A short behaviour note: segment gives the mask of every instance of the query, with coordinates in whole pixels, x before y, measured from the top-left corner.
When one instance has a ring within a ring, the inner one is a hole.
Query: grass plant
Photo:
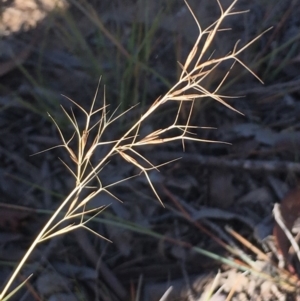
[[[224,100],[226,96],[219,94],[219,90],[226,79],[229,72],[225,74],[216,88],[212,90],[208,87],[203,86],[204,81],[222,62],[227,61],[240,64],[253,75],[258,78],[237,56],[262,35],[260,35],[245,45],[239,48],[237,42],[233,47],[232,51],[225,56],[216,57],[211,48],[216,35],[224,29],[220,26],[224,19],[230,16],[242,13],[233,11],[237,0],[234,0],[228,8],[223,9],[221,3],[217,0],[221,14],[217,21],[205,29],[202,29],[190,6],[186,3],[199,29],[199,35],[184,63],[180,64],[181,72],[179,79],[163,96],[157,98],[149,108],[141,115],[140,119],[131,126],[116,140],[105,140],[105,135],[117,120],[127,114],[129,110],[117,114],[117,109],[111,113],[107,104],[104,92],[103,104],[100,108],[96,108],[96,100],[99,89],[99,84],[89,111],[85,109],[73,100],[69,99],[72,104],[85,116],[85,125],[81,127],[73,110],[68,111],[62,107],[63,111],[73,127],[74,133],[70,138],[66,138],[56,121],[50,116],[56,126],[63,143],[57,147],[63,147],[69,155],[73,165],[63,162],[75,180],[75,187],[59,206],[39,233],[5,285],[0,295],[0,301],[6,300],[16,291],[11,288],[14,281],[34,249],[40,244],[56,236],[64,234],[79,228],[83,228],[105,239],[87,226],[88,222],[93,219],[104,210],[105,206],[86,210],[86,206],[92,198],[101,193],[107,193],[118,199],[110,192],[110,188],[120,182],[103,185],[101,179],[106,166],[113,156],[120,156],[126,162],[135,166],[138,171],[137,175],[144,175],[158,201],[163,204],[157,192],[150,179],[149,172],[160,167],[152,164],[141,151],[142,146],[162,144],[174,141],[181,142],[184,149],[185,141],[210,142],[217,142],[199,139],[193,132],[198,128],[190,124],[194,103],[205,98],[211,98],[232,110],[237,111]],[[154,130],[146,136],[141,135],[141,129],[150,116],[162,109],[166,104],[171,103],[177,107],[177,112],[174,116],[174,121],[167,127]],[[189,112],[184,123],[179,122],[181,111],[187,102],[189,106]],[[100,147],[107,150],[100,160],[96,157],[97,151]],[[202,250],[194,247],[195,251],[207,254]]]
[[[18,63],[17,67],[28,84],[28,94],[35,100],[33,105],[20,92],[16,91],[16,101],[33,113],[45,116],[47,111],[53,114],[61,98],[55,91],[56,87],[52,84],[51,77],[57,73],[64,72],[71,74],[74,69],[78,70],[79,78],[81,71],[85,74],[84,78],[91,82],[102,73],[104,80],[108,84],[110,91],[117,90],[117,93],[110,93],[118,96],[118,101],[123,112],[126,107],[139,103],[145,104],[149,88],[147,78],[150,74],[166,87],[170,89],[171,83],[163,76],[150,67],[149,60],[153,50],[153,46],[158,44],[153,40],[162,16],[158,13],[154,21],[143,24],[132,20],[130,32],[127,45],[122,45],[123,25],[119,22],[115,22],[115,31],[109,30],[95,8],[87,1],[69,0],[75,11],[64,11],[60,13],[61,18],[56,25],[49,15],[49,22],[38,37],[39,44],[31,48],[37,59],[31,62],[28,67]],[[91,30],[96,32],[94,39],[90,44],[88,35],[80,26],[77,19],[78,15],[85,17],[89,23]],[[57,53],[52,54],[47,50],[53,46],[53,37],[49,34],[52,30],[59,48],[64,50]],[[82,87],[84,93],[90,93],[88,88]],[[60,56],[68,52],[69,56]],[[0,85],[1,89],[5,90],[5,86]]]
[[[71,55],[72,59],[78,63],[79,69],[83,70],[90,78],[94,78],[102,73],[105,80],[113,91],[118,86],[118,99],[122,110],[129,105],[146,102],[148,88],[147,76],[150,74],[156,78],[168,88],[172,87],[170,82],[163,76],[149,66],[149,59],[155,44],[154,37],[161,19],[161,14],[157,14],[156,18],[150,22],[140,23],[132,20],[130,33],[127,39],[127,45],[122,45],[122,35],[124,35],[124,27],[117,21],[114,30],[109,30],[95,8],[87,1],[69,0],[75,11],[85,17],[95,35],[92,42],[92,47],[88,41],[88,34],[78,25],[78,21],[72,12],[66,11],[63,13],[61,26],[54,27],[56,37],[60,45],[64,47]],[[49,59],[44,52],[46,47],[44,46],[39,49],[38,78],[46,84],[47,80],[43,78],[42,69],[44,61]],[[67,61],[63,67],[71,71],[74,66],[69,66]],[[49,43],[49,37],[45,34],[43,45]],[[28,74],[24,73],[26,79]],[[144,9],[146,15],[147,8]],[[37,83],[38,87],[42,83]],[[31,81],[31,77],[27,78]]]

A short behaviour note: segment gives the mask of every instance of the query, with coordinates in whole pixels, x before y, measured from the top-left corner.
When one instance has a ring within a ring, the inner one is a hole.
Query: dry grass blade
[[[62,146],[66,149],[72,160],[72,165],[65,164],[75,178],[75,187],[57,209],[36,238],[20,262],[0,295],[0,301],[4,299],[13,282],[31,253],[40,242],[73,230],[77,228],[83,228],[94,232],[85,225],[90,219],[85,222],[83,218],[89,211],[85,211],[86,204],[95,196],[103,192],[111,193],[106,189],[118,183],[113,183],[103,187],[100,180],[102,171],[112,156],[119,155],[130,164],[132,164],[144,174],[151,188],[158,200],[162,203],[152,183],[148,173],[159,167],[151,164],[141,153],[138,149],[141,145],[160,144],[173,141],[179,141],[184,145],[184,141],[189,140],[201,142],[216,142],[203,140],[196,137],[191,131],[197,127],[190,125],[191,116],[194,102],[203,98],[210,97],[227,107],[237,112],[236,110],[224,101],[225,97],[216,93],[227,77],[227,73],[214,92],[202,86],[204,80],[221,62],[232,60],[241,64],[251,73],[256,76],[237,56],[261,36],[259,36],[238,50],[237,48],[238,42],[234,46],[232,52],[220,58],[214,58],[208,52],[217,33],[223,30],[220,26],[226,17],[240,13],[231,11],[238,0],[234,0],[226,10],[222,8],[221,3],[217,0],[221,13],[219,19],[206,29],[202,30],[200,25],[192,10],[186,2],[199,30],[199,35],[185,62],[181,65],[182,71],[178,81],[165,95],[156,99],[147,111],[116,141],[105,141],[103,134],[108,131],[110,125],[128,112],[126,111],[116,116],[116,111],[108,115],[105,95],[102,107],[95,109],[95,103],[99,88],[100,80],[91,105],[88,111],[74,101],[69,99],[85,116],[85,125],[81,129],[73,111],[69,112],[62,108],[73,127],[74,133],[68,141],[55,121],[51,116],[62,140]],[[140,137],[140,129],[145,120],[159,109],[166,103],[172,101],[179,107],[173,123],[163,129],[156,130],[144,137]],[[193,102],[185,124],[179,124],[178,117],[184,102]],[[105,144],[110,147],[102,159],[97,161],[94,157],[95,150]],[[88,196],[84,197],[83,192],[88,188],[93,187],[95,182],[99,183]],[[95,215],[99,214],[105,207],[94,208]],[[70,142],[76,140],[77,149],[71,149]],[[67,212],[58,222],[57,219],[63,210]],[[82,217],[80,221],[71,219],[79,215]],[[98,116],[98,120],[94,124],[91,120]],[[204,60],[205,55],[209,56],[209,60]],[[69,225],[61,226],[67,221]],[[204,44],[200,50],[200,42]],[[174,131],[180,133],[174,135]]]
[[[159,301],[163,301],[167,300],[167,299],[169,295],[173,289],[173,288],[174,287],[170,286],[163,295],[160,299]]]

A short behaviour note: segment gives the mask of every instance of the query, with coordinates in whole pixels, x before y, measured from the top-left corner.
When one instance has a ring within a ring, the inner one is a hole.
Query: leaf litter
[[[267,90],[256,90],[256,82],[241,79],[235,88],[229,87],[227,91],[246,91],[246,99],[229,101],[246,117],[235,116],[225,108],[219,108],[208,102],[203,108],[207,119],[199,124],[218,127],[217,131],[200,132],[203,137],[235,144],[240,143],[240,148],[234,153],[228,145],[199,145],[190,141],[185,145],[188,152],[202,155],[204,162],[206,157],[212,156],[220,160],[208,166],[195,160],[178,161],[175,166],[163,166],[159,174],[155,172],[150,176],[168,210],[163,209],[156,203],[144,178],[134,178],[111,190],[124,202],[115,204],[116,200],[105,200],[105,205],[112,204],[105,214],[115,214],[115,225],[105,226],[95,221],[92,229],[112,239],[114,243],[103,248],[103,243],[88,234],[88,239],[95,250],[107,265],[112,274],[127,288],[131,285],[135,292],[140,273],[144,275],[145,295],[145,301],[159,281],[163,288],[160,297],[166,291],[168,282],[176,287],[178,280],[186,292],[191,283],[200,278],[206,280],[193,289],[201,295],[205,287],[214,280],[218,268],[223,268],[217,288],[224,287],[223,298],[234,288],[232,300],[250,299],[261,300],[289,300],[291,289],[279,284],[272,285],[270,281],[252,277],[233,268],[228,268],[197,254],[192,247],[185,256],[181,248],[166,241],[123,229],[118,230],[117,224],[124,219],[136,230],[143,225],[148,230],[188,242],[195,247],[202,247],[224,256],[234,256],[218,246],[210,236],[202,232],[170,202],[170,196],[164,194],[164,187],[177,195],[180,203],[210,222],[211,231],[230,225],[248,240],[261,247],[254,237],[255,225],[266,218],[271,218],[274,203],[282,200],[269,180],[270,174],[276,179],[276,187],[281,183],[290,189],[297,185],[298,170],[277,168],[276,162],[298,163],[299,127],[297,117],[299,112],[298,91],[287,84],[296,77],[289,67],[289,62],[297,63],[296,53],[291,50],[290,57],[285,58],[283,52],[275,53],[276,60],[266,58],[264,62],[270,65],[269,72],[277,68],[277,74],[271,82],[264,78]],[[20,72],[16,64],[2,75],[6,87],[1,93],[11,99],[12,103],[5,102],[1,118],[2,130],[1,148],[3,179],[0,186],[4,204],[11,203],[31,208],[44,209],[31,224],[21,222],[29,215],[21,208],[16,216],[11,208],[0,210],[3,215],[1,232],[18,232],[20,227],[31,239],[33,230],[28,228],[38,228],[44,221],[44,216],[53,210],[72,185],[69,174],[57,163],[57,157],[62,156],[60,152],[47,153],[49,165],[43,165],[44,156],[29,157],[34,149],[40,150],[53,145],[54,129],[41,113],[32,109],[40,106],[39,100],[52,93],[64,93],[71,97],[75,94],[85,99],[94,91],[94,82],[80,70],[84,65],[78,63],[78,54],[70,54],[70,50],[51,42],[46,54],[54,60],[63,58],[63,62],[44,69],[45,77],[52,84],[44,90],[38,89],[38,85],[33,87],[32,94],[24,93],[24,84],[30,90],[29,78],[23,75],[16,79]],[[271,26],[278,21],[283,11],[289,15],[284,24],[287,29],[297,27],[293,21],[297,13],[294,2],[283,4],[282,11],[253,0],[254,13],[245,15],[244,23],[234,24],[232,32],[238,36],[251,34],[249,29],[255,28],[263,13]],[[184,5],[175,5],[170,1],[173,11],[165,11],[158,32],[159,39],[171,42],[182,48],[182,55],[187,52],[188,44],[194,24],[180,26],[179,38],[173,42],[169,37],[169,32],[177,32],[177,27],[172,22],[174,13],[183,18],[186,12]],[[57,265],[70,263],[83,269],[91,266],[86,255],[74,240],[68,236],[59,243],[59,250],[49,255],[49,261],[55,260]],[[104,8],[104,21],[110,29],[113,22],[126,27],[130,38],[131,27],[136,21],[132,13],[137,11],[133,2],[126,8],[121,5],[117,8],[112,5]],[[114,172],[105,173],[105,182],[114,182],[117,177],[128,177],[134,172],[120,160],[112,158]],[[180,153],[178,145],[171,144],[157,151],[151,149],[154,164],[160,164],[164,159],[158,154],[162,149],[169,158]],[[231,162],[238,159],[260,164],[259,172],[239,166],[220,167],[220,162]],[[293,30],[286,30],[281,26],[273,37],[270,52],[274,45],[293,38]],[[23,65],[30,70],[36,66],[34,53],[39,46],[35,44],[31,54],[21,55]],[[19,248],[12,233],[12,241],[2,236],[1,243],[2,251]],[[274,251],[285,253],[293,253],[285,236]],[[189,1],[198,17],[198,12],[210,16],[206,11],[212,4],[207,2],[201,6]],[[84,32],[84,39],[94,47],[97,36],[94,30]],[[152,87],[149,98],[153,92],[160,94],[161,86],[154,77],[148,74]],[[17,102],[14,91],[18,91],[24,100],[17,114],[12,108]],[[283,219],[288,222],[285,211],[287,202],[285,198],[282,204]],[[44,186],[41,176],[46,179],[48,172],[53,181]],[[248,9],[246,1],[238,1],[237,8]],[[76,81],[86,84],[86,88],[66,83]],[[113,79],[112,64],[104,68]],[[263,67],[256,66],[255,72],[264,76]],[[49,198],[49,188],[61,194]],[[121,16],[115,12],[126,9],[132,12]],[[266,47],[270,34],[262,40],[261,48]],[[269,262],[262,262],[263,270],[271,269]],[[260,55],[259,47],[246,55]],[[92,281],[96,288],[104,275]],[[48,276],[51,264],[46,264],[44,274]],[[84,291],[85,280],[77,278],[83,283],[76,284]],[[168,72],[173,68],[169,62],[164,69]],[[98,288],[94,293],[100,295],[106,291]],[[161,124],[168,118],[167,114],[160,117]],[[139,24],[148,22],[139,15]],[[11,132],[21,132],[23,141],[16,135]],[[272,236],[272,225],[265,232]],[[85,19],[85,28],[91,27],[89,21]],[[166,58],[169,54],[161,52],[160,56]],[[286,84],[285,88],[280,87],[284,78]],[[293,210],[292,215],[298,216],[298,211]],[[300,273],[296,263],[293,269]],[[101,286],[109,287],[106,280]],[[150,12],[157,10],[154,4]],[[54,26],[54,34],[60,34]],[[21,123],[30,124],[27,129]],[[23,31],[17,39],[22,40]],[[108,41],[101,41],[110,47]],[[43,142],[35,137],[43,137]],[[67,253],[73,248],[76,252]],[[58,274],[64,276],[62,269]],[[253,261],[260,263],[254,256]],[[295,42],[295,49],[300,46]],[[269,258],[274,260],[275,254]],[[99,3],[97,9],[102,9]],[[153,285],[150,291],[147,287]],[[102,205],[103,198],[98,205]]]

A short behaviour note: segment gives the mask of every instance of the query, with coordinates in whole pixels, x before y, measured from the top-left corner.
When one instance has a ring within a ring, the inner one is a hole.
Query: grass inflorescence
[[[121,181],[104,185],[101,180],[105,167],[113,156],[119,156],[126,162],[135,166],[138,175],[144,175],[158,201],[163,205],[159,195],[149,176],[149,171],[158,170],[160,166],[153,165],[141,151],[143,146],[152,146],[164,144],[173,141],[180,141],[184,149],[185,141],[210,142],[217,142],[198,138],[194,133],[198,127],[191,124],[191,117],[193,113],[194,103],[207,98],[213,99],[232,110],[237,111],[225,101],[226,97],[218,93],[224,83],[230,70],[225,74],[216,87],[212,89],[203,85],[206,79],[222,62],[229,61],[240,64],[253,75],[258,78],[240,59],[239,55],[260,37],[260,35],[245,45],[240,47],[238,41],[233,47],[229,54],[219,57],[212,53],[212,44],[215,38],[224,29],[220,26],[226,17],[242,13],[233,11],[236,0],[225,10],[217,0],[221,13],[219,19],[205,29],[202,28],[192,10],[186,2],[199,30],[199,35],[184,63],[179,64],[181,72],[177,82],[163,95],[157,98],[135,123],[130,126],[118,139],[110,141],[105,139],[105,134],[117,120],[125,116],[133,107],[120,113],[116,110],[111,113],[104,94],[102,106],[96,109],[96,100],[98,93],[98,87],[89,110],[84,109],[81,105],[73,100],[68,100],[85,116],[85,123],[83,127],[79,126],[78,118],[72,110],[62,109],[73,128],[74,134],[67,138],[52,115],[50,116],[57,129],[63,144],[55,146],[65,148],[71,159],[72,164],[62,161],[75,180],[75,187],[61,203],[40,232],[16,268],[0,295],[0,300],[7,300],[15,290],[11,290],[12,284],[34,249],[37,245],[54,237],[61,235],[79,228],[83,228],[94,233],[102,238],[107,239],[89,228],[88,222],[105,210],[106,206],[92,208],[87,209],[87,205],[96,195],[107,193],[117,199],[119,199],[109,191],[111,187],[116,185]],[[141,129],[150,116],[155,114],[166,105],[170,103],[177,108],[177,113],[174,114],[172,123],[165,127],[156,129],[146,135],[141,135]],[[140,68],[145,68],[149,55],[146,48],[143,53],[137,51],[136,55],[131,56],[128,64],[136,65],[127,69],[138,74]],[[185,114],[186,120],[182,124],[181,111],[188,102],[188,114]],[[81,7],[96,23],[97,19],[93,12]],[[106,152],[100,159],[96,156],[98,149],[105,148]],[[155,26],[148,31],[148,36],[155,32]],[[142,55],[145,64],[139,61]],[[145,40],[141,40],[141,44],[146,44]],[[200,251],[207,256],[204,251]]]

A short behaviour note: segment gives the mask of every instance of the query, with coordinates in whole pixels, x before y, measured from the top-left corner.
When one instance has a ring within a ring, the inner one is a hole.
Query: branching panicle
[[[199,30],[199,35],[185,62],[180,65],[182,70],[178,82],[164,95],[156,99],[150,107],[131,128],[116,141],[103,141],[103,135],[111,124],[128,112],[129,110],[117,115],[115,110],[109,117],[105,96],[101,108],[95,110],[95,104],[99,89],[100,80],[89,111],[87,111],[73,100],[68,98],[86,117],[84,128],[81,129],[73,112],[69,113],[62,108],[74,129],[74,133],[68,141],[64,136],[56,121],[50,116],[54,123],[62,140],[62,145],[66,150],[75,166],[69,166],[64,162],[68,169],[75,178],[75,188],[61,204],[39,234],[23,258],[0,295],[0,301],[4,299],[12,283],[33,250],[38,244],[53,237],[69,232],[80,227],[88,230],[103,238],[103,237],[86,226],[87,222],[106,208],[105,206],[88,210],[86,206],[91,199],[104,191],[117,199],[107,188],[122,182],[113,183],[103,186],[100,179],[100,173],[111,157],[118,154],[126,161],[136,167],[140,172],[144,174],[154,194],[161,203],[159,196],[151,182],[149,172],[159,167],[151,163],[139,150],[140,146],[160,144],[175,141],[181,141],[184,149],[184,142],[188,140],[203,142],[217,142],[198,139],[192,131],[196,126],[190,125],[194,102],[205,97],[210,97],[231,109],[237,111],[224,101],[225,97],[217,93],[227,76],[228,72],[214,91],[202,86],[203,80],[222,62],[230,60],[239,63],[252,74],[257,77],[237,56],[261,36],[260,35],[241,48],[237,49],[238,43],[234,45],[232,52],[223,57],[202,61],[217,33],[223,30],[219,27],[226,17],[240,13],[231,11],[238,0],[234,0],[226,10],[222,8],[221,3],[217,0],[221,13],[219,19],[206,29],[202,29],[192,10],[186,2]],[[166,103],[172,101],[179,102],[177,113],[172,124],[166,128],[158,129],[143,137],[139,135],[140,129],[145,120]],[[178,118],[184,102],[191,102],[190,110],[185,124],[179,124]],[[93,158],[97,149],[104,145],[110,145],[108,151],[100,161],[94,162]],[[96,181],[98,185],[84,198],[82,191]],[[98,121],[94,125],[90,119],[100,113]],[[77,150],[71,149],[70,144],[75,139],[77,144]],[[57,221],[57,218],[62,211],[66,212],[64,216]],[[92,214],[92,218],[84,219],[88,214]],[[200,42],[205,42],[201,50]],[[70,221],[69,225],[65,225],[64,221]],[[173,136],[174,129],[178,134]]]

